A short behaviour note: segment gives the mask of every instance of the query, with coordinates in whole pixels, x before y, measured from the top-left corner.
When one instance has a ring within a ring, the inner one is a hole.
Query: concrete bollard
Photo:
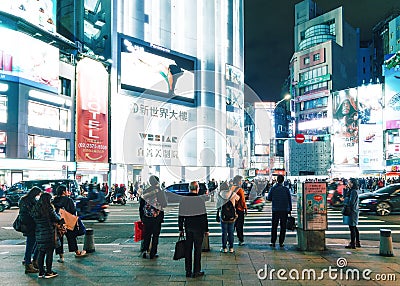
[[[88,253],[96,252],[95,251],[94,234],[94,233],[93,229],[87,227],[84,239],[84,244],[83,249]]]
[[[392,239],[391,234],[391,230],[389,229],[380,229],[380,246],[379,255],[383,256],[387,256],[390,257],[394,256],[393,251]]]

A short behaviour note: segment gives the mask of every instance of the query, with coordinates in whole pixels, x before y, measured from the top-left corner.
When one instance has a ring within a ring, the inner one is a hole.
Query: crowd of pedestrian
[[[55,197],[49,193],[36,186],[30,189],[19,201],[19,214],[13,226],[16,230],[21,232],[26,237],[25,252],[24,257],[22,262],[25,268],[25,274],[34,273],[38,273],[38,278],[53,278],[58,276],[57,272],[53,270],[53,260],[54,252],[59,255],[58,262],[64,263],[63,236],[67,237],[69,252],[75,252],[75,257],[83,257],[87,254],[83,251],[78,250],[75,232],[66,230],[64,219],[60,215],[59,210],[63,209],[73,215],[76,215],[75,206],[73,200],[69,197],[71,193],[66,186],[61,185],[57,188]]]

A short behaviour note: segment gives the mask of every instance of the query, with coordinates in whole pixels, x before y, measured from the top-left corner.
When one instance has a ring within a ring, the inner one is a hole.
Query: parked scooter
[[[262,211],[264,206],[266,205],[266,201],[264,197],[260,196],[257,196],[255,199],[247,204],[247,207],[251,209],[257,209],[258,211]]]
[[[77,215],[83,220],[87,220],[94,219],[99,221],[100,222],[105,222],[109,214],[108,205],[105,200],[102,200],[98,202],[92,201],[90,201],[85,198],[80,197],[76,201],[76,205]]]

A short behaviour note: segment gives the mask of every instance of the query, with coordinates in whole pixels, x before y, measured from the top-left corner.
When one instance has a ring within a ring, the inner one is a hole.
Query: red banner
[[[81,162],[104,163],[108,163],[108,74],[102,63],[86,58],[77,63],[77,103],[76,112],[77,116],[76,139],[76,161]]]

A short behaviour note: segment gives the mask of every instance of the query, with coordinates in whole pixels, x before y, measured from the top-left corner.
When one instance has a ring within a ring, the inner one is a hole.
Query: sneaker
[[[145,250],[142,254],[142,258],[146,259],[149,255],[148,256],[146,251]]]
[[[349,243],[351,244],[349,244],[346,246],[344,247],[347,249],[356,249],[356,248],[355,244]]]
[[[285,244],[281,243],[279,244],[280,248],[283,248],[285,246],[283,245]]]
[[[234,248],[230,248],[229,251],[230,253],[234,253]]]
[[[272,247],[275,247],[275,243],[270,242],[272,243],[268,244]]]
[[[241,246],[245,245],[245,242],[244,241],[240,241],[238,245]]]
[[[357,243],[356,241],[356,246],[357,248],[361,248],[361,245],[359,241]]]
[[[226,248],[222,248],[221,247],[220,252],[225,253],[229,252],[228,251],[228,249]]]
[[[39,273],[38,278],[45,278],[45,273]]]
[[[50,272],[45,274],[44,277],[46,279],[53,278],[58,276],[58,273],[57,273],[53,271]]]

